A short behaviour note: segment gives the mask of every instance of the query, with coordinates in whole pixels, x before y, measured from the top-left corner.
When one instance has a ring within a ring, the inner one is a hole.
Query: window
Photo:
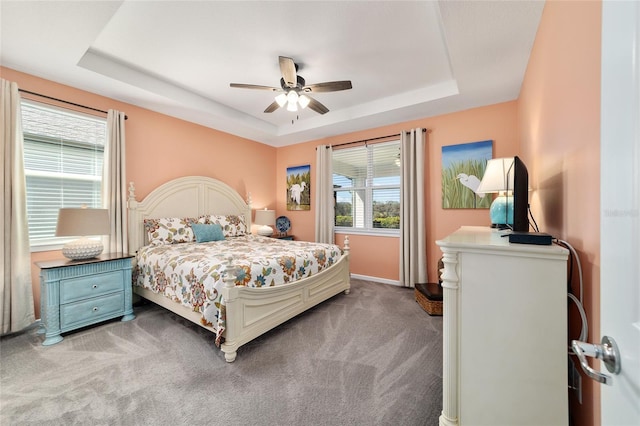
[[[55,237],[58,211],[62,207],[79,207],[83,205],[94,208],[101,208],[102,169],[104,148],[106,137],[106,120],[101,118],[25,100],[21,103],[24,141],[24,157],[29,235],[32,251],[57,249],[65,240]]]
[[[390,142],[333,151],[332,159],[334,195],[335,201],[335,225],[337,231],[343,230],[353,232],[397,235],[400,222],[400,141]]]

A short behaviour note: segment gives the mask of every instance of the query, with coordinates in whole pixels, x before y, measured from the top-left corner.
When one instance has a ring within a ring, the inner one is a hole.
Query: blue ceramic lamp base
[[[513,222],[514,209],[513,204],[513,196],[499,195],[492,203],[490,209],[490,216],[492,227],[501,228],[506,228],[507,225],[512,226]]]

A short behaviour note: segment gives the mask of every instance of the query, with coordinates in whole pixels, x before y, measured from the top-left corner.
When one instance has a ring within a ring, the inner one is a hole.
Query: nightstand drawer
[[[123,290],[123,284],[122,279],[123,275],[121,271],[115,271],[106,273],[61,280],[60,283],[60,303],[63,304],[85,299],[89,297],[95,297]]]
[[[88,325],[106,319],[123,315],[124,309],[124,292],[120,292],[79,302],[67,304],[60,307],[60,327],[62,331]]]

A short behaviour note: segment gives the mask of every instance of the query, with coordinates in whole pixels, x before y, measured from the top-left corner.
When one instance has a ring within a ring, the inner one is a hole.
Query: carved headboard
[[[144,227],[144,220],[148,218],[181,217],[197,217],[208,214],[227,215],[244,215],[247,229],[251,230],[251,201],[246,202],[235,190],[228,185],[216,179],[200,176],[188,176],[175,179],[165,183],[155,189],[143,200],[139,202],[135,200],[135,190],[133,182],[130,183],[128,201],[129,216],[128,221],[129,247],[130,252],[134,253],[141,247],[147,244],[147,236]]]

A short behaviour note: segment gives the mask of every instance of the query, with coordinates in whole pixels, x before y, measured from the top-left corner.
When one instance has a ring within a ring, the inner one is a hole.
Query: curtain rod
[[[355,141],[338,144],[330,145],[326,146],[327,150],[330,146],[331,148],[336,147],[348,145],[359,143],[364,143],[377,140],[391,138],[389,137],[400,136],[401,134],[402,133],[398,133],[394,134],[383,136]],[[423,127],[422,132],[426,132],[429,130]]]
[[[21,92],[40,97],[59,102],[94,111],[106,114],[109,112],[91,107],[76,103],[49,96],[19,88],[18,90]],[[125,114],[125,120],[129,119]]]

